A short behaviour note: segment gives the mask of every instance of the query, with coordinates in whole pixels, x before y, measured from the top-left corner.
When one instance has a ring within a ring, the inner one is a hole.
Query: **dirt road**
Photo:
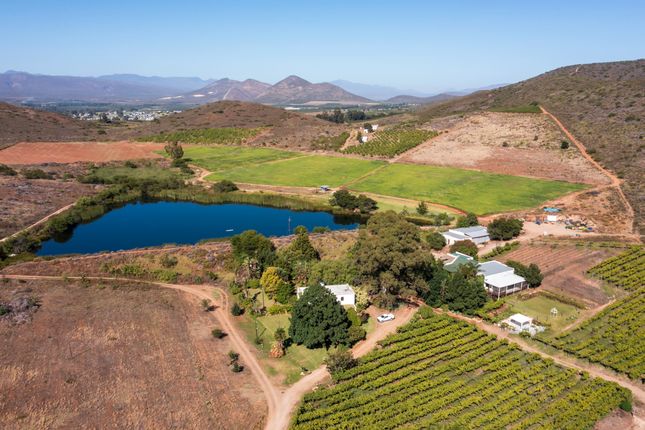
[[[98,277],[27,275],[16,275],[2,274],[0,278],[31,280],[79,280],[83,279],[101,281],[115,281],[143,283],[185,292],[192,295],[200,300],[205,299],[216,302],[216,308],[213,315],[234,345],[235,349],[239,353],[243,364],[255,377],[266,398],[268,408],[265,428],[269,430],[284,429],[288,428],[292,412],[304,395],[329,377],[328,373],[324,365],[315,370],[290,387],[281,392],[270,380],[262,368],[253,350],[253,346],[249,345],[228,312],[229,306],[227,293],[220,287],[209,285],[183,285],[116,277]],[[396,317],[394,321],[383,324],[379,324],[366,340],[357,344],[352,351],[356,358],[366,354],[375,347],[377,342],[395,331],[398,327],[407,323],[415,313],[416,308],[408,306],[395,312]],[[381,312],[376,309],[370,309],[370,314],[374,317]],[[214,291],[218,293],[217,300],[214,295]]]
[[[562,123],[557,117],[548,111],[543,106],[539,106],[542,112],[551,118],[578,149],[584,158],[603,174],[609,178],[613,187],[615,187],[620,198],[624,205],[628,210],[630,219],[634,220],[634,210],[626,197],[621,187],[622,180],[610,171],[606,169],[601,165],[592,157],[588,153],[585,146],[577,139],[573,135]]]
[[[304,377],[287,389],[283,391],[276,415],[270,416],[265,427],[266,430],[284,429],[288,428],[293,411],[302,399],[304,395],[312,390],[318,385],[329,379],[329,375],[324,365]],[[378,341],[383,339],[388,335],[395,332],[398,327],[405,324],[410,321],[416,310],[416,308],[408,306],[395,312],[395,320],[384,324],[378,324],[376,329],[369,335],[367,339],[355,345],[352,349],[352,353],[355,358],[365,355],[375,347]],[[378,310],[371,308],[369,312],[374,319],[381,312]]]
[[[133,282],[149,284],[180,291],[190,294],[201,300],[204,299],[217,302],[213,315],[234,345],[236,350],[239,354],[243,365],[253,374],[266,397],[268,409],[267,420],[276,414],[276,409],[280,399],[280,393],[272,383],[261,367],[254,353],[246,342],[244,337],[238,330],[229,313],[228,297],[225,291],[219,287],[207,285],[185,285],[146,281],[115,277],[81,277],[69,276],[65,279],[81,280],[82,279],[102,281],[114,281]],[[37,280],[62,280],[62,276],[3,275],[0,277],[12,279]],[[213,292],[217,292],[219,297],[216,301]]]
[[[3,242],[9,239],[18,235],[23,232],[27,231],[37,226],[42,224],[47,221],[51,218],[67,210],[75,205],[75,203],[72,203],[61,208],[43,218],[36,222],[4,238],[0,239],[0,242]]]

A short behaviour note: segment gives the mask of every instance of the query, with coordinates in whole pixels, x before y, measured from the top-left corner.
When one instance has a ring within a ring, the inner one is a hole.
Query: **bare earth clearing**
[[[0,164],[20,165],[56,163],[94,162],[98,163],[123,160],[157,158],[162,158],[153,151],[163,150],[163,144],[147,143],[137,143],[125,141],[117,142],[23,142],[0,151]]]
[[[266,409],[263,396],[250,373],[233,374],[228,368],[227,352],[234,348],[228,338],[216,342],[209,333],[215,324],[210,314],[202,311],[196,298],[180,292],[126,282],[92,283],[88,288],[73,282],[29,280],[3,282],[0,287],[0,297],[4,300],[16,295],[34,295],[40,298],[42,305],[30,322],[18,326],[0,321],[0,334],[3,344],[0,354],[0,388],[4,394],[0,399],[0,420],[5,428],[81,428],[89,425],[99,428],[187,428],[252,429],[261,427]]]
[[[479,112],[464,117],[454,116],[433,121],[431,127],[444,132],[433,139],[402,155],[399,160],[403,162],[470,168],[490,172],[594,184],[608,184],[607,179],[585,160],[572,144],[568,150],[560,150],[560,143],[567,138],[547,116],[536,114],[521,114],[486,112]]]
[[[526,264],[533,263],[537,264],[544,275],[544,280],[540,288],[558,295],[570,297],[592,308],[608,303],[610,299],[607,294],[601,287],[601,283],[585,275],[587,270],[604,260],[618,254],[620,250],[607,248],[597,249],[564,244],[541,244],[525,244],[498,259],[505,261],[514,260]]]
[[[0,239],[20,230],[51,214],[57,210],[73,203],[80,197],[92,194],[99,188],[93,185],[83,184],[73,181],[66,182],[50,180],[29,180],[16,176],[0,176]],[[0,156],[6,151],[0,151]]]

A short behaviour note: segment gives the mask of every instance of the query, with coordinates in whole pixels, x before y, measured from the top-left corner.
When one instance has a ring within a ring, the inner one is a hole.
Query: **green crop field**
[[[208,177],[209,180],[216,180],[227,179],[236,182],[290,186],[316,187],[322,185],[328,185],[332,187],[337,187],[357,179],[384,164],[383,162],[337,157],[312,155],[289,159],[282,161],[252,166],[242,166],[226,170],[218,171]]]
[[[223,128],[211,128],[184,130],[168,133],[163,133],[145,136],[137,139],[138,141],[155,142],[176,142],[194,144],[210,144],[233,145],[239,145],[246,140],[259,134],[264,129],[260,128],[233,128],[225,127]]]
[[[391,164],[384,168],[350,186],[353,190],[434,202],[451,206],[479,214],[483,214],[516,210],[538,206],[543,202],[571,192],[583,189],[585,185],[556,181],[544,180],[444,167],[403,164]]]
[[[236,182],[284,186],[315,187],[326,184],[332,187],[346,186],[350,190],[438,203],[481,214],[510,211],[538,206],[545,201],[582,189],[586,185],[481,172],[454,168],[394,163],[388,164],[382,161],[306,154],[267,148],[216,146],[202,147],[194,146],[185,148],[185,157],[191,159],[193,163],[214,173],[206,179],[214,181],[226,179]]]
[[[264,148],[240,147],[212,146],[208,147],[193,147],[184,147],[184,157],[191,159],[193,163],[210,171],[217,171],[241,166],[250,167],[262,163],[291,158],[301,155],[293,152]]]
[[[400,328],[397,333],[380,342],[382,347],[359,359],[359,366],[334,374],[336,384],[307,394],[299,408],[292,424],[293,430],[354,429],[378,430],[423,428],[460,429],[591,429],[597,421],[631,398],[630,392],[614,383],[581,375],[576,371],[561,367],[535,354],[529,354],[466,323],[444,316],[433,315],[430,310],[423,318]]]

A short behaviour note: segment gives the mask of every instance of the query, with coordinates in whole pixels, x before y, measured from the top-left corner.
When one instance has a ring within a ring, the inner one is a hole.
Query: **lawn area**
[[[536,295],[528,299],[524,300],[519,296],[515,295],[506,299],[506,303],[509,305],[508,316],[516,313],[520,313],[536,319],[540,322],[549,324],[553,333],[560,333],[562,329],[571,324],[580,316],[580,310],[574,306],[550,298],[542,295]],[[558,317],[551,316],[550,311],[554,308],[558,309]]]
[[[226,170],[220,170],[206,178],[210,180],[216,180],[227,179],[236,182],[272,185],[315,187],[322,185],[328,185],[332,187],[337,187],[357,179],[384,165],[384,162],[349,158],[312,155],[277,162],[251,166],[241,166]]]
[[[392,164],[349,186],[353,190],[434,202],[444,204],[473,212],[479,215],[523,209],[538,206],[543,202],[571,192],[583,189],[585,185],[556,181],[544,180],[444,167],[404,164]]]
[[[285,356],[279,359],[270,358],[268,355],[274,340],[273,336],[276,329],[281,327],[288,331],[289,325],[289,315],[285,314],[278,315],[269,315],[257,318],[258,324],[258,331],[263,343],[257,347],[262,352],[263,362],[267,370],[270,375],[276,375],[280,374],[285,376],[284,383],[289,385],[294,383],[301,378],[302,367],[310,371],[314,370],[320,366],[327,355],[327,351],[323,348],[313,349],[309,349],[303,346],[294,344],[287,349]],[[240,325],[251,343],[254,343],[255,335],[255,329],[254,322],[250,316],[243,316],[240,321]]]
[[[223,146],[210,146],[206,147],[194,146],[186,146],[184,149],[184,157],[192,160],[193,163],[210,171],[215,171],[234,168],[243,165],[249,167],[262,163],[278,160],[292,158],[301,155],[293,152],[264,148],[241,147]]]

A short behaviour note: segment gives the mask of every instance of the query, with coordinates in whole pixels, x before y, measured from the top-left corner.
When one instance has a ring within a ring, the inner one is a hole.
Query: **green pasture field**
[[[350,186],[353,190],[434,202],[451,206],[480,215],[484,214],[517,210],[538,206],[544,202],[574,191],[584,189],[584,185],[571,183],[473,171],[455,168],[405,164],[391,164],[384,168]]]
[[[539,323],[544,323],[548,324],[554,333],[560,333],[562,329],[576,321],[580,314],[580,310],[574,306],[540,295],[536,295],[530,298],[525,299],[516,295],[506,299],[506,302],[509,306],[508,316],[516,313],[520,313],[531,317],[539,321]],[[558,311],[557,316],[552,316],[550,312],[555,307]]]
[[[271,185],[314,187],[322,185],[328,185],[332,187],[337,187],[358,179],[363,176],[384,165],[384,162],[338,157],[312,155],[271,163],[266,163],[255,166],[241,166],[228,170],[220,170],[206,178],[210,180],[217,180],[226,179],[237,182]]]
[[[234,168],[240,166],[248,167],[263,163],[300,156],[300,154],[293,152],[265,148],[214,146],[203,147],[195,146],[184,147],[184,158],[191,159],[193,163],[210,171],[216,171]]]
[[[313,187],[328,185],[334,188],[344,186],[355,192],[369,192],[385,196],[399,197],[443,204],[481,215],[525,209],[538,206],[544,202],[586,187],[581,184],[489,173],[456,168],[395,163],[389,164],[382,161],[317,155],[305,155],[300,153],[267,148],[235,147],[218,146],[204,147],[185,147],[185,157],[191,159],[193,163],[213,172],[207,179],[213,181],[227,179],[235,182],[282,186]]]

